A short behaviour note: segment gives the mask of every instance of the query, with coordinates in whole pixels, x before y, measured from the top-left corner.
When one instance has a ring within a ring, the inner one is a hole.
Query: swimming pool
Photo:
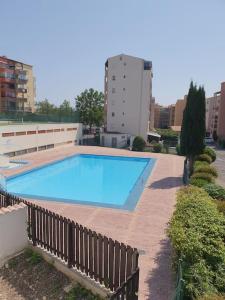
[[[133,210],[143,190],[145,184],[154,164],[155,160],[148,158],[123,157],[117,156],[89,155],[87,154],[79,154],[54,162],[21,174],[11,177],[7,179],[7,191],[22,197],[37,199],[57,201],[84,204],[124,209],[129,210]]]

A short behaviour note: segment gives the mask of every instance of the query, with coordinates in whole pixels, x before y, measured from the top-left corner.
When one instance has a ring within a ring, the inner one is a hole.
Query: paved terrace
[[[44,207],[66,217],[73,219],[79,223],[119,241],[130,245],[139,249],[141,254],[139,259],[140,271],[140,299],[165,300],[171,299],[174,287],[170,256],[171,252],[170,246],[165,231],[174,208],[176,191],[182,184],[181,179],[183,164],[183,158],[175,155],[133,152],[125,150],[97,147],[79,146],[67,146],[30,154],[23,155],[23,159],[29,160],[30,164],[25,167],[18,169],[5,171],[4,175],[12,175],[55,160],[77,153],[99,154],[158,158],[151,175],[148,179],[146,186],[134,211],[130,212],[121,210],[55,202],[39,201],[34,201]]]

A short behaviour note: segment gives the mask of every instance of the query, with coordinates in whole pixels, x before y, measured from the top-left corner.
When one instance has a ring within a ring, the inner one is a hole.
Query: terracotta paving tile
[[[77,153],[82,153],[140,157],[151,157],[157,159],[156,163],[148,180],[145,188],[133,212],[114,209],[105,208],[48,201],[35,201],[36,203],[64,216],[72,219],[98,232],[106,235],[121,242],[126,243],[141,250],[139,263],[140,267],[140,288],[139,299],[166,300],[171,300],[174,287],[174,282],[171,268],[170,253],[171,251],[169,242],[166,236],[166,228],[174,208],[176,191],[182,184],[181,178],[183,167],[183,158],[178,156],[173,155],[149,153],[141,153],[124,150],[99,147],[73,146],[67,146],[25,155],[20,157],[27,160],[31,163],[17,170],[8,170],[3,172],[7,176],[12,175]]]

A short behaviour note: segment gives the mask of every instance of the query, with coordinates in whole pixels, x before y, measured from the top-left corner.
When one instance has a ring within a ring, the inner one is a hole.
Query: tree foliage
[[[57,111],[57,107],[53,104],[48,101],[48,99],[45,99],[45,100],[37,102],[36,105],[36,113],[43,114],[47,115],[56,113]]]
[[[83,124],[87,125],[91,128],[94,125],[99,127],[103,124],[104,116],[104,97],[103,93],[95,90],[91,88],[91,89],[87,90],[87,89],[75,98],[76,102],[76,110],[77,110],[79,114],[80,120]]]
[[[182,124],[180,141],[181,149],[181,153],[187,157],[190,162],[190,168],[192,169],[193,165],[194,157],[199,154],[203,153],[204,147],[205,147],[204,140],[206,131],[205,124],[205,92],[203,87],[198,87],[191,82],[187,98],[187,103],[184,111]]]

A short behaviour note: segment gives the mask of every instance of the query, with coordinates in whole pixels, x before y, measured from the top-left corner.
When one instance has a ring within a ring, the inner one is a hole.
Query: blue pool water
[[[142,158],[105,156],[80,154],[44,166],[16,176],[12,177],[7,180],[7,191],[28,198],[50,200],[77,203],[127,209],[132,210],[135,206],[139,198],[154,163],[154,159]]]

